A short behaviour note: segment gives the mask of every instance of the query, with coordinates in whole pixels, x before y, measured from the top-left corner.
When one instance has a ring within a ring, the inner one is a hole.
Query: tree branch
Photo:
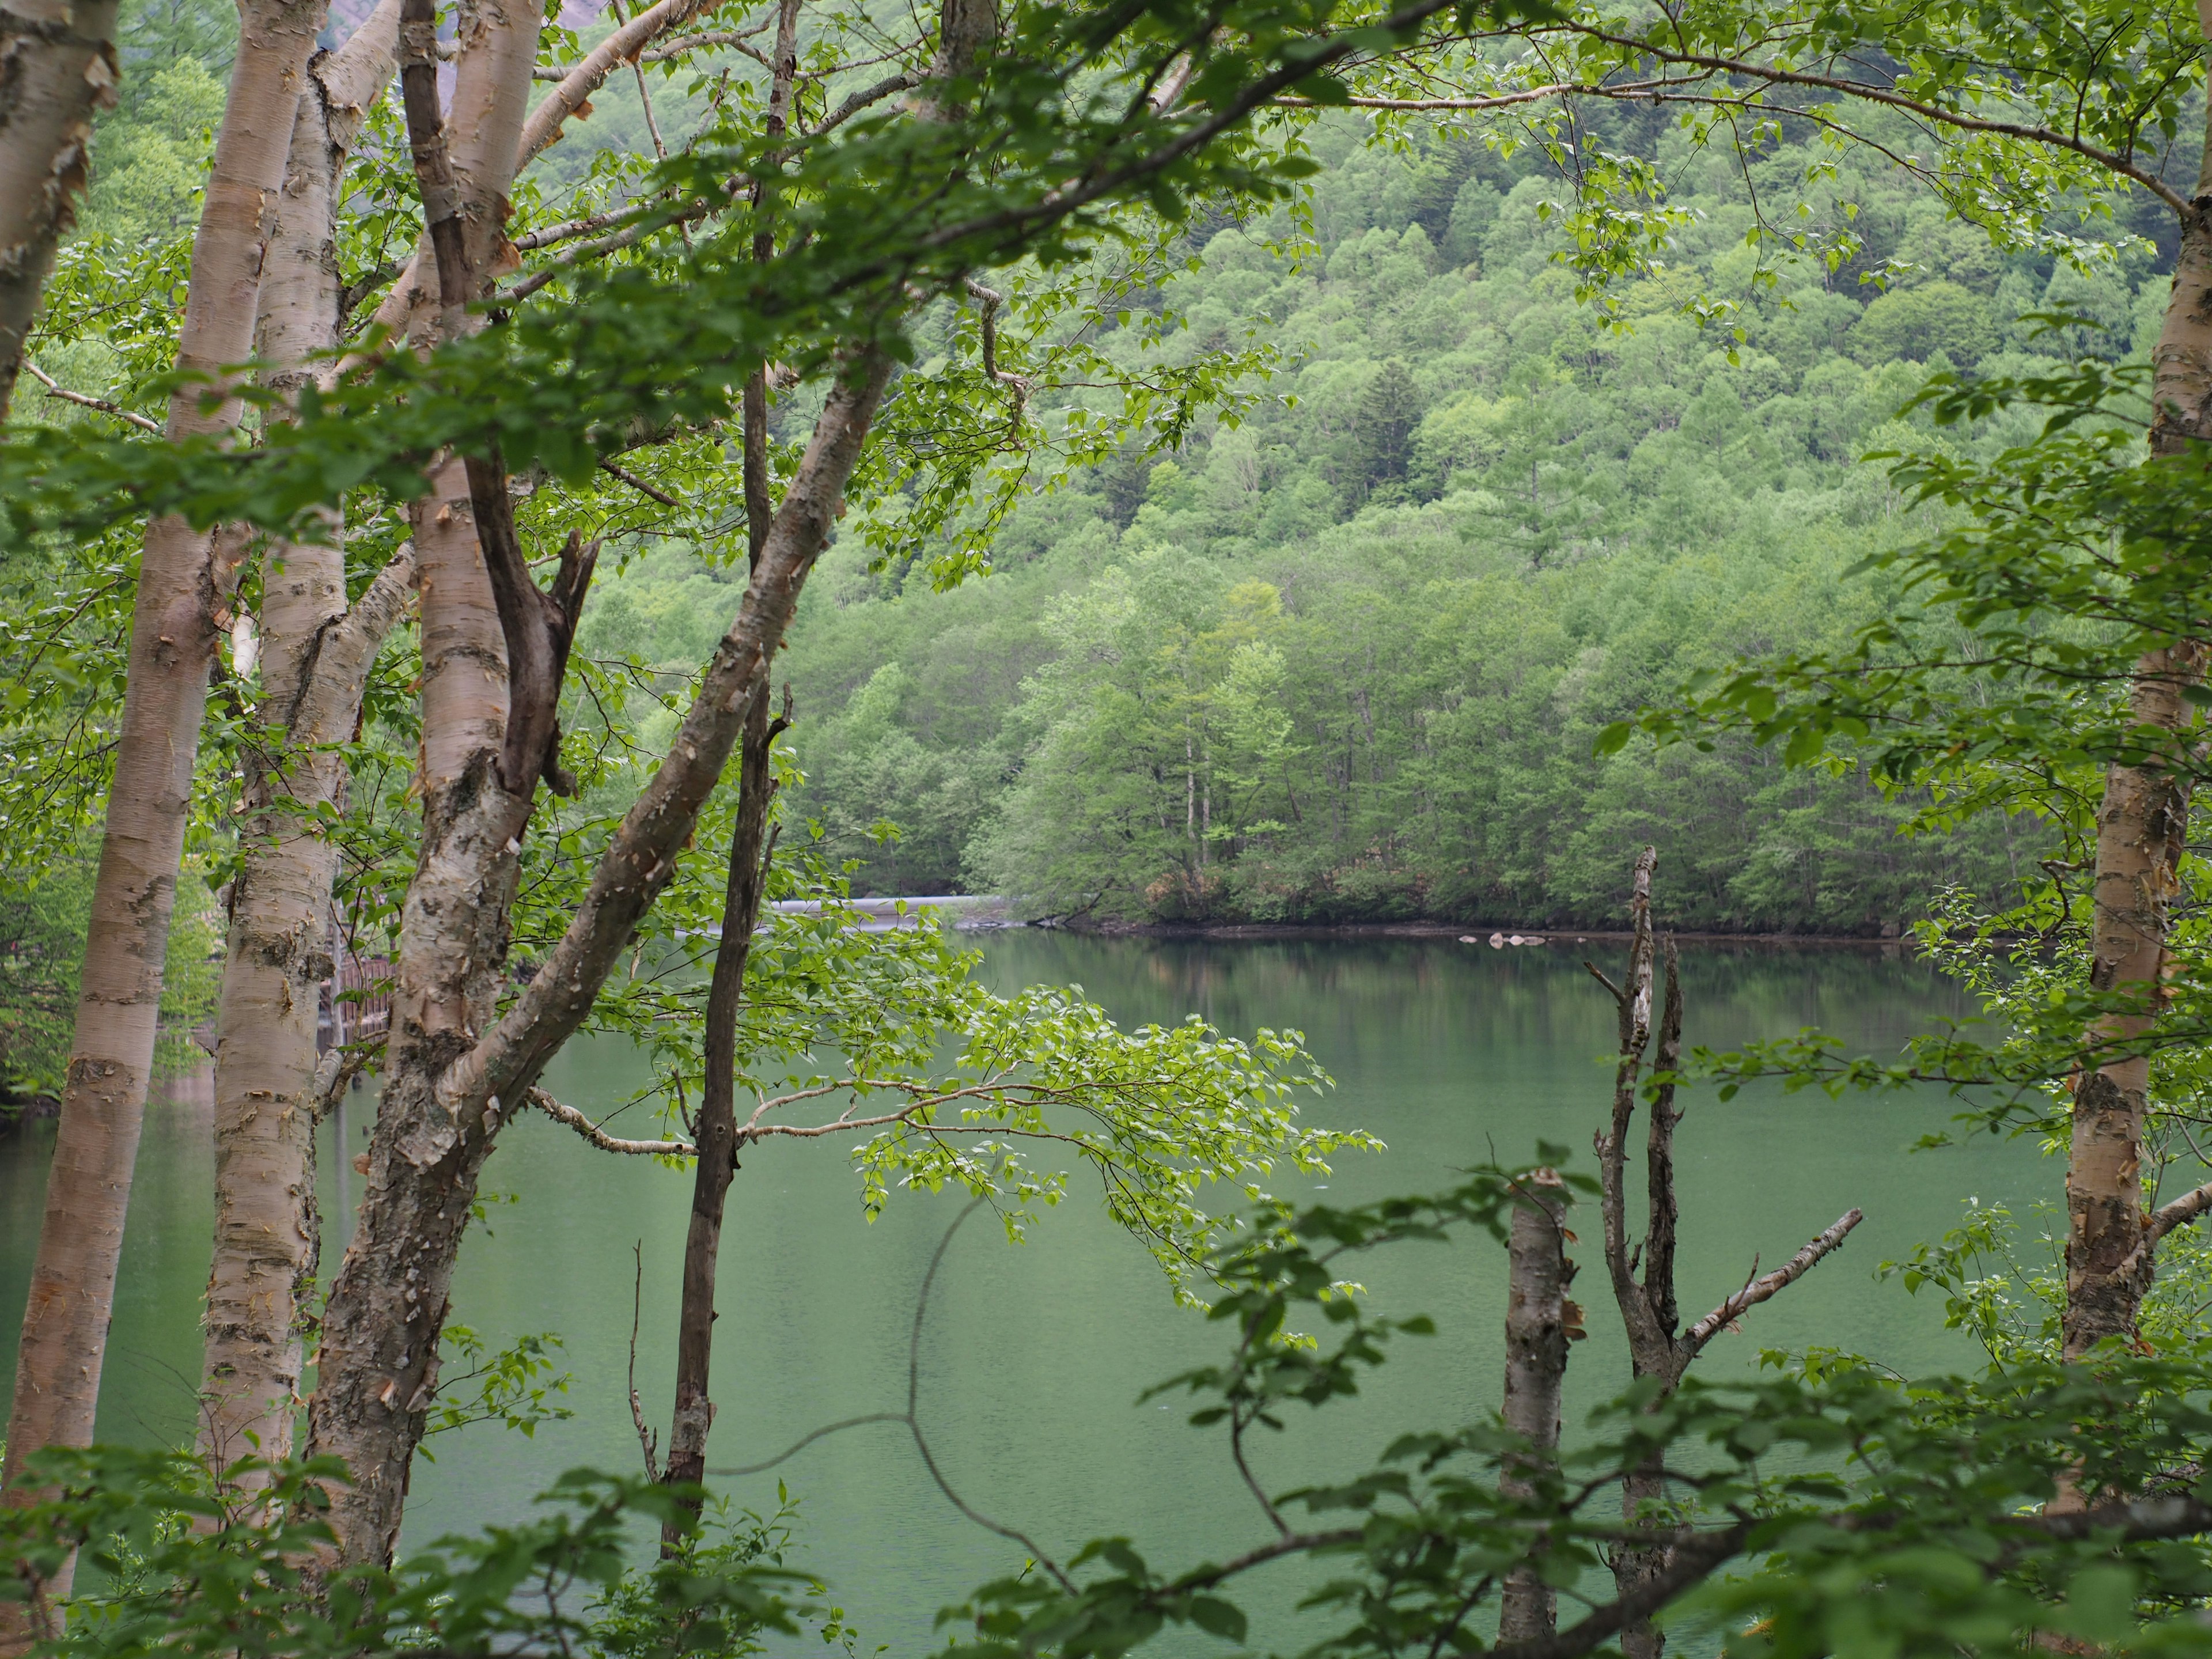
[[[602,458],[599,464],[601,470],[657,502],[672,509],[683,511],[683,502],[642,479],[619,464],[609,459]]]
[[[565,1125],[595,1146],[610,1152],[636,1156],[696,1157],[697,1148],[689,1142],[674,1139],[653,1140],[622,1139],[607,1134],[603,1128],[577,1109],[558,1101],[541,1087],[532,1086],[524,1098],[556,1121]]]
[[[1750,1309],[1778,1294],[1841,1245],[1863,1218],[1863,1211],[1854,1207],[1801,1249],[1785,1265],[1763,1278],[1755,1278],[1687,1330],[1680,1341],[1687,1356],[1693,1356],[1723,1329]]]
[[[641,917],[673,874],[675,862],[738,738],[748,695],[767,676],[805,576],[830,536],[848,482],[891,372],[889,355],[871,349],[836,385],[777,517],[737,617],[706,668],[698,692],[664,759],[604,854],[573,920],[538,974],[494,1027],[447,1073],[440,1091],[448,1099],[480,1101],[532,1082],[546,1060],[582,1022]]]
[[[2154,1245],[2177,1228],[2192,1223],[2212,1209],[2212,1183],[2207,1183],[2160,1206],[2149,1216],[2145,1231],[2145,1245]]]
[[[26,359],[22,366],[40,383],[48,398],[105,413],[158,436],[164,431],[160,422],[130,410],[109,400],[76,392],[61,386],[34,363]]]

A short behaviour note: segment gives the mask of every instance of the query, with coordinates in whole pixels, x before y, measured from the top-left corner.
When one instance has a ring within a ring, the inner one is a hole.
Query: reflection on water
[[[1607,1097],[1612,1004],[1578,964],[1624,954],[1613,941],[1496,950],[1438,940],[1152,941],[1007,932],[982,940],[993,985],[1077,981],[1122,1020],[1170,1020],[1194,1009],[1233,1034],[1262,1024],[1299,1029],[1340,1085],[1308,1112],[1374,1130],[1390,1147],[1316,1182],[1340,1200],[1439,1187],[1471,1162],[1525,1158],[1540,1139],[1586,1151]],[[921,1410],[942,1465],[972,1501],[1059,1549],[1096,1534],[1127,1533],[1164,1565],[1258,1540],[1260,1520],[1211,1433],[1135,1396],[1146,1383],[1218,1352],[1218,1329],[1172,1309],[1150,1258],[1103,1221],[1083,1186],[1018,1249],[983,1225],[964,1230],[940,1274],[922,1349]],[[1694,1315],[1856,1204],[1868,1218],[1845,1249],[1710,1352],[1709,1369],[1749,1368],[1759,1347],[1826,1344],[1860,1349],[1910,1372],[1971,1362],[1936,1309],[1873,1280],[1875,1266],[1944,1226],[1966,1194],[2017,1201],[2055,1186],[2058,1171],[2015,1145],[1907,1156],[1905,1147],[1945,1114],[1942,1096],[1870,1102],[1747,1093],[1729,1104],[1693,1097],[1680,1133],[1682,1301]],[[485,1170],[489,1190],[519,1194],[467,1243],[454,1316],[496,1341],[544,1330],[565,1338],[576,1418],[526,1439],[481,1426],[428,1445],[407,1533],[415,1540],[514,1514],[552,1474],[576,1464],[633,1468],[638,1455],[625,1397],[635,1241],[647,1265],[637,1380],[665,1434],[688,1175],[597,1152],[535,1116],[514,1124]],[[838,1148],[824,1141],[755,1147],[731,1193],[710,1461],[721,1467],[764,1459],[823,1422],[902,1404],[908,1323],[922,1271],[957,1200],[901,1195],[871,1228]],[[870,1646],[925,1651],[933,1613],[981,1578],[1018,1565],[1000,1541],[956,1519],[895,1425],[875,1425],[817,1443],[777,1472],[800,1501],[805,1563],[827,1575]],[[188,1434],[211,1215],[207,1092],[202,1078],[152,1109],[140,1160],[102,1404],[102,1434],[145,1443]],[[1346,1472],[1405,1426],[1440,1425],[1493,1407],[1501,1369],[1502,1259],[1491,1251],[1412,1249],[1360,1270],[1384,1305],[1436,1315],[1441,1334],[1407,1348],[1352,1405],[1260,1448],[1263,1479],[1278,1486]],[[1921,965],[1855,951],[1686,947],[1688,1041],[1717,1047],[1818,1024],[1878,1051],[1963,1005]],[[27,1283],[51,1125],[0,1146],[0,1320],[12,1334]],[[577,1045],[547,1079],[556,1094],[589,1109],[629,1093],[635,1061],[614,1045]],[[1570,1378],[1569,1421],[1620,1384],[1626,1361],[1607,1308],[1595,1304]],[[335,1218],[374,1104],[364,1092],[325,1132],[321,1201]],[[732,1484],[740,1503],[773,1505],[773,1474]]]

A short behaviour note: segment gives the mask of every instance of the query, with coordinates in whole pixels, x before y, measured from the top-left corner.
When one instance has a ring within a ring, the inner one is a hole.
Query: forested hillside
[[[872,573],[857,537],[834,550],[788,650],[805,807],[875,892],[1005,891],[1033,913],[1101,918],[1333,920],[1416,916],[1537,922],[1613,915],[1623,845],[1660,843],[1684,920],[1716,927],[1861,931],[1921,912],[1942,884],[2001,883],[2042,849],[2032,819],[1948,837],[1897,833],[1925,799],[1886,800],[1861,777],[1791,772],[1747,744],[1592,757],[1600,729],[1739,653],[1835,646],[1899,595],[1846,574],[1868,551],[1921,532],[1866,452],[1931,437],[1891,422],[1932,369],[2016,370],[2055,350],[2125,354],[2154,323],[2167,283],[2140,243],[2094,276],[2050,259],[2000,259],[1984,235],[1898,183],[1846,174],[1833,194],[1858,202],[1863,258],[1831,274],[1802,263],[1760,289],[1743,185],[1723,160],[1655,146],[1697,219],[1680,229],[1674,270],[1620,294],[1617,321],[1577,299],[1547,206],[1564,193],[1548,157],[1438,137],[1394,155],[1347,121],[1322,133],[1310,221],[1210,226],[1190,239],[1194,267],[1151,296],[1171,326],[1157,355],[1171,362],[1261,345],[1279,357],[1254,409],[1152,457],[1130,453],[1017,508],[994,551],[997,575],[939,594],[918,570]],[[686,596],[708,574],[667,551],[599,593],[590,642],[689,661],[719,612]],[[1683,303],[1701,293],[1750,295],[1739,315],[1698,325]],[[2100,320],[2053,339],[2021,315],[2047,307]],[[1784,149],[1763,163],[1778,179],[1802,173],[1810,154]],[[1104,342],[1140,357],[1141,316]]]

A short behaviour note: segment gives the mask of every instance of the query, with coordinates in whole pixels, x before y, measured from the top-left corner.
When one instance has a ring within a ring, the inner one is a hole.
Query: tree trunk
[[[74,224],[76,206],[86,187],[94,110],[112,107],[118,76],[113,40],[119,7],[114,0],[15,0],[0,13],[0,422],[4,422],[27,351],[27,342],[60,240]]]
[[[488,1032],[475,1024],[492,1013],[489,1002],[435,1003],[403,978],[357,1230],[328,1300],[320,1341],[320,1381],[309,1408],[310,1451],[341,1457],[355,1473],[354,1484],[332,1495],[339,1556],[349,1563],[384,1559],[397,1533],[410,1462],[434,1384],[434,1357],[455,1256],[479,1173],[500,1127],[550,1057],[584,1020],[646,909],[673,874],[674,862],[738,739],[747,701],[766,678],[811,562],[823,548],[890,370],[888,358],[871,352],[832,392],[732,624],[662,763],[599,862],[578,914],[529,985]],[[425,858],[404,916],[418,961],[440,953],[464,970],[475,952],[503,948],[507,911],[486,878],[476,888],[494,902],[472,907],[463,879],[471,860],[481,867],[501,852],[447,837],[438,870]],[[483,754],[463,782],[490,789],[496,755]]]
[[[696,1137],[695,1190],[684,1262],[673,1414],[664,1477],[670,1484],[697,1484],[704,1479],[706,1445],[714,1414],[709,1390],[720,1241],[727,1190],[737,1167],[734,1086],[736,1032],[744,971],[765,887],[768,812],[775,788],[771,763],[773,739],[787,722],[769,720],[769,681],[764,674],[747,702],[740,749],[739,791],[721,925],[706,1013],[702,1097]],[[757,571],[771,528],[763,369],[747,377],[742,406],[742,479],[746,507],[749,567]],[[781,0],[763,132],[771,140],[785,132],[796,78],[799,0]],[[774,255],[774,235],[764,229],[755,235],[753,257],[763,262]],[[677,1548],[683,1529],[673,1522],[664,1528],[663,1551]],[[754,186],[757,206],[765,195],[764,180]],[[684,1504],[696,1520],[700,1505],[686,1498]]]
[[[714,1413],[709,1393],[719,1249],[726,1194],[738,1164],[734,1089],[736,1027],[743,997],[744,974],[765,886],[768,811],[775,789],[770,762],[772,741],[784,723],[768,720],[768,684],[763,680],[749,702],[740,755],[740,784],[722,920],[706,1013],[703,1088],[696,1136],[695,1188],[684,1261],[672,1421],[663,1479],[671,1484],[697,1484],[704,1479],[707,1441]],[[683,1530],[673,1522],[664,1528],[664,1550],[674,1548]],[[685,1500],[695,1518],[700,1506]]]
[[[204,702],[219,634],[214,620],[219,580],[209,537],[173,517],[154,520],[146,532],[129,650],[127,685],[52,1170],[23,1328],[6,1450],[6,1501],[25,1501],[15,1479],[24,1456],[47,1445],[89,1443],[127,1201],[154,1050],[165,955]],[[303,70],[327,9],[325,0],[248,0],[197,236],[177,366],[208,376],[250,356],[266,237],[266,204],[282,185]],[[204,399],[204,385],[184,384],[171,397],[167,429],[172,437],[228,429],[237,422],[237,399]],[[21,1614],[0,1612],[0,1652],[20,1644]],[[70,1575],[65,1569],[51,1592],[65,1595]]]
[[[321,1382],[310,1408],[310,1449],[343,1456],[355,1479],[333,1494],[332,1520],[344,1562],[387,1562],[395,1543],[412,1452],[436,1385],[436,1352],[452,1268],[489,1134],[465,1133],[437,1085],[491,1022],[501,988],[520,853],[536,775],[510,791],[499,767],[510,717],[508,653],[464,461],[448,460],[434,471],[432,493],[412,507],[421,608],[423,831],[416,872],[403,903],[386,1073],[359,1221],[325,1316]],[[429,0],[408,0],[400,23],[410,127],[431,230],[448,240],[438,260],[444,330],[468,325],[464,307],[481,289],[498,248],[541,15],[532,5],[490,3],[465,11],[451,123],[437,111],[434,9]],[[343,1423],[329,1413],[334,1394],[344,1401]]]
[[[830,537],[892,368],[887,352],[870,345],[844,363],[757,561],[738,615],[714,654],[666,756],[599,860],[577,913],[536,975],[494,1024],[521,834],[536,775],[517,773],[515,732],[471,751],[436,728],[425,683],[424,839],[416,875],[403,909],[402,952],[385,1086],[355,1238],[328,1298],[320,1349],[321,1379],[309,1408],[310,1451],[342,1458],[354,1481],[333,1494],[331,1520],[341,1563],[387,1560],[398,1528],[410,1465],[435,1386],[436,1352],[458,1249],[483,1163],[506,1115],[523,1101],[546,1062],[586,1018],[646,910],[672,876],[676,860],[739,738],[750,700],[763,690],[802,586]],[[442,143],[427,143],[436,106],[426,0],[410,0],[402,33],[410,125],[447,311],[454,309],[448,271],[464,262],[439,203],[469,175],[458,144],[447,179]],[[516,547],[487,544],[482,567],[514,590],[494,596],[516,685],[524,684],[513,645],[526,639],[525,609],[562,605],[531,585]],[[501,483],[480,459],[472,462],[468,505],[482,534],[512,540]],[[515,698],[509,724],[547,717],[567,648],[562,641],[550,684],[532,683],[533,708]],[[420,541],[427,676],[437,580]],[[946,28],[969,32],[969,12],[988,15],[988,0],[946,0]],[[497,684],[489,637],[479,631],[477,673]],[[474,37],[464,30],[463,80]]]
[[[2141,1165],[2149,1068],[2146,1054],[2121,1056],[2082,1076],[2076,1085],[2068,1174],[2067,1294],[2063,1324],[2063,1356],[2078,1358],[2109,1336],[2133,1340],[2140,1304],[2153,1279],[2153,1252],[2146,1247]],[[2154,1024],[2163,972],[2166,933],[2189,817],[2190,778],[2179,764],[2109,768],[2098,824],[2092,929],[2092,986],[2141,999],[2143,1011],[2106,1018],[2092,1036],[2103,1041],[2139,1039]],[[2181,688],[2203,678],[2203,646],[2186,641],[2142,659],[2130,697],[2136,722],[2179,737],[2194,719]]]
[[[348,778],[334,747],[352,733],[369,664],[405,600],[412,554],[380,575],[349,619],[337,522],[331,544],[276,544],[267,555],[261,620],[263,671],[260,736],[250,755],[240,870],[232,893],[215,1069],[216,1225],[206,1311],[199,1449],[218,1470],[247,1455],[277,1461],[291,1453],[302,1351],[320,1244],[313,1190],[319,988],[333,969],[327,945],[336,849],[314,823],[318,811],[343,805]],[[312,63],[299,106],[264,284],[258,356],[281,367],[267,378],[288,396],[310,376],[309,357],[337,344],[336,186],[366,109],[393,70],[399,0],[384,0],[344,46]]]
[[[1528,1475],[1503,1478],[1500,1490],[1510,1496],[1528,1497],[1534,1491],[1531,1477],[1555,1461],[1561,1428],[1561,1392],[1569,1350],[1567,1287],[1576,1271],[1565,1253],[1566,1189],[1554,1171],[1540,1169],[1532,1176],[1531,1202],[1514,1212],[1509,1242],[1509,1299],[1505,1326],[1506,1364],[1503,1412],[1504,1425],[1534,1449],[1525,1466]],[[1557,1633],[1556,1592],[1532,1568],[1522,1567],[1509,1575],[1503,1588],[1498,1638],[1500,1643],[1545,1639]]]
[[[2093,900],[2091,984],[2141,1006],[2098,1024],[2091,1041],[2135,1040],[2148,1030],[2157,1012],[2179,860],[2188,827],[2191,779],[2185,749],[2196,714],[2182,692],[2204,677],[2207,651],[2203,641],[2184,641],[2148,653],[2139,661],[2130,701],[2134,720],[2169,740],[2176,751],[2163,763],[2109,767],[2098,817]],[[2149,1066],[2148,1056],[2131,1054],[2084,1073],[2076,1083],[2068,1175],[2067,1291],[2062,1328],[2064,1357],[2078,1358],[2106,1338],[2136,1340],[2137,1314],[2154,1273],[2152,1242],[2145,1236],[2142,1170]],[[2205,146],[2194,199],[2181,216],[2180,252],[2154,362],[2153,455],[2176,456],[2212,438],[2212,112],[2209,112]]]

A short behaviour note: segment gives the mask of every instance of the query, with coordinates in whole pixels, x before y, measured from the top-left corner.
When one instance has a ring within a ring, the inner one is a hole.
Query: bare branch
[[[1571,82],[1559,82],[1486,97],[1407,99],[1358,96],[1343,100],[1354,107],[1412,112],[1480,112],[1518,106],[1556,96],[1584,95],[1624,98],[1648,94],[1653,89],[1668,84],[1662,80],[1614,85]],[[1283,96],[1272,100],[1277,106],[1314,109],[1337,106],[1300,97]]]
[[[2154,1245],[2177,1228],[2192,1223],[2212,1209],[2212,1183],[2207,1183],[2158,1208],[2150,1217],[2145,1228],[2145,1245]]]
[[[1688,1354],[1694,1355],[1722,1330],[1751,1308],[1778,1294],[1841,1245],[1863,1218],[1863,1212],[1855,1206],[1803,1247],[1783,1267],[1763,1277],[1754,1279],[1686,1331],[1680,1341]]]
[[[164,430],[159,422],[128,410],[109,400],[74,392],[61,386],[34,363],[26,359],[23,366],[41,385],[49,398],[106,414],[156,435]]]
[[[603,458],[599,463],[600,469],[657,502],[672,509],[682,510],[684,504],[678,499],[659,489],[611,459]]]
[[[871,106],[900,92],[915,88],[922,84],[925,77],[916,72],[901,71],[850,95],[810,131],[809,137],[820,137],[833,130]]]
[[[568,1127],[587,1141],[604,1151],[627,1155],[680,1157],[696,1157],[696,1147],[683,1140],[625,1139],[609,1135],[583,1113],[556,1099],[542,1088],[532,1086],[525,1099],[555,1121]]]

